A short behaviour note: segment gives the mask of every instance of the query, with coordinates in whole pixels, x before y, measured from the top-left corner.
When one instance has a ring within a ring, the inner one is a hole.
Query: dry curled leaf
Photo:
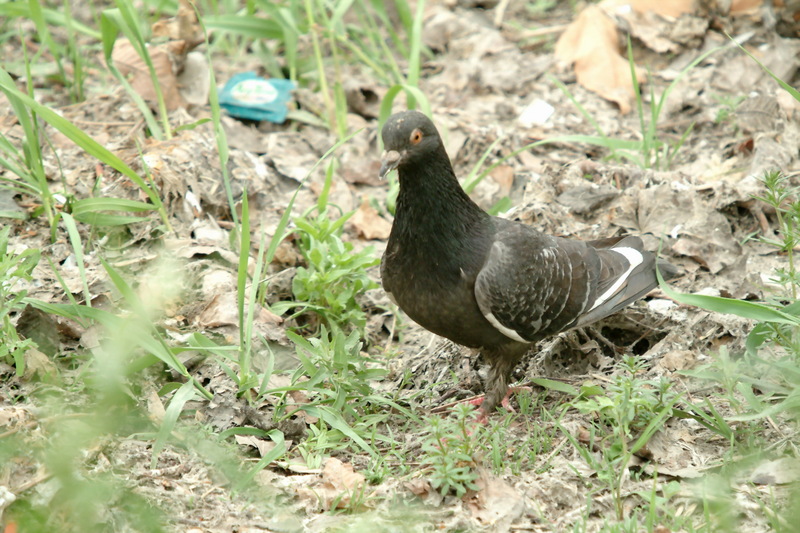
[[[350,504],[352,496],[360,491],[366,482],[362,474],[354,472],[352,464],[344,463],[338,459],[332,457],[327,459],[322,472],[322,478],[315,486],[298,488],[298,493],[301,498],[318,502],[322,508],[328,510],[334,507],[339,508],[345,508]]]
[[[115,45],[112,55],[112,60],[121,73],[129,78],[132,88],[145,100],[149,102],[156,102],[158,97],[147,65],[130,42],[126,39],[119,39]],[[173,110],[186,105],[179,91],[178,81],[173,69],[171,54],[168,49],[162,46],[149,47],[148,52],[153,63],[158,84],[168,110]]]
[[[506,531],[514,521],[522,515],[525,509],[525,504],[521,493],[504,480],[483,469],[475,483],[481,488],[469,498],[467,504],[473,519],[483,526],[490,526],[499,531]]]
[[[627,59],[620,54],[616,24],[598,5],[590,5],[582,11],[561,36],[556,44],[555,55],[558,60],[573,65],[578,83],[606,99],[617,103],[622,114],[628,113],[631,109],[634,96],[630,66]],[[640,83],[644,82],[644,75],[637,67],[636,76]]]
[[[387,239],[391,231],[391,223],[382,218],[376,209],[365,198],[361,205],[351,218],[350,223],[356,231],[358,235],[368,240],[377,239]]]

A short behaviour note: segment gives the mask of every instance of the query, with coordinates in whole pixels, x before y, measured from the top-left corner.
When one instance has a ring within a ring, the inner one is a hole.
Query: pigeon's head
[[[438,131],[430,119],[418,111],[410,110],[392,115],[383,126],[382,135],[384,150],[381,159],[380,177],[384,177],[389,171],[424,157],[436,151],[441,145]]]

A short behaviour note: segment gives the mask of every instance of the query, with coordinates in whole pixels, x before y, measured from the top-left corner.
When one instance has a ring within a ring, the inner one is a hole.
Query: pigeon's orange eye
[[[413,130],[410,136],[409,140],[411,144],[415,145],[422,141],[423,135],[420,129],[419,130],[418,128]]]

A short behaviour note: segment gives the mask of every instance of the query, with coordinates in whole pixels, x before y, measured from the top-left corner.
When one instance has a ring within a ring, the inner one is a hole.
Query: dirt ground
[[[543,232],[586,239],[629,233],[642,234],[646,244],[683,271],[671,285],[680,291],[762,300],[773,293],[772,275],[787,266],[785,255],[758,240],[758,235],[775,236],[775,215],[752,198],[763,193],[763,172],[779,167],[794,185],[800,176],[800,104],[725,36],[726,31],[792,87],[800,81],[800,32],[777,15],[778,22],[769,25],[764,5],[736,15],[706,12],[682,16],[671,23],[657,17],[621,18],[614,25],[632,28],[635,63],[641,68],[648,108],[688,64],[703,52],[722,47],[687,72],[666,98],[656,129],[656,138],[675,144],[694,125],[668,168],[643,168],[632,162],[607,159],[610,150],[573,141],[541,145],[507,158],[476,187],[472,197],[487,209],[508,197],[512,207],[503,216],[530,223]],[[296,444],[310,437],[315,422],[299,416],[277,427],[270,419],[273,407],[267,398],[252,406],[237,395],[237,387],[217,358],[197,358],[191,352],[180,354],[192,374],[215,396],[187,402],[177,429],[152,466],[154,430],[145,426],[86,442],[79,462],[85,471],[120,479],[130,492],[162,510],[170,531],[637,531],[609,528],[615,522],[613,495],[596,483],[598,472],[559,430],[552,417],[495,415],[505,440],[495,443],[509,459],[535,430],[556,434],[517,471],[481,468],[480,491],[443,496],[429,484],[419,462],[423,437],[420,429],[395,436],[404,454],[385,455],[389,475],[377,476],[375,460],[354,447],[327,452],[320,462],[299,454]],[[428,2],[422,40],[433,53],[424,60],[421,83],[457,174],[465,177],[492,145],[484,167],[532,142],[567,135],[597,136],[597,128],[579,110],[580,105],[609,139],[637,140],[642,136],[636,105],[628,96],[603,97],[578,82],[578,69],[557,59],[553,45],[578,15],[566,2],[543,12],[533,9],[534,2]],[[86,102],[70,105],[58,87],[36,87],[37,96],[141,172],[144,159],[169,211],[172,231],[161,233],[157,217],[105,236],[100,244],[92,228],[81,225],[87,276],[96,305],[114,309],[114,292],[100,256],[124,271],[131,284],[144,295],[167,291],[155,271],[168,269],[170,294],[163,294],[163,312],[153,319],[173,343],[183,342],[193,331],[236,342],[239,336],[235,294],[238,257],[228,237],[232,225],[211,123],[182,131],[169,141],[147,140],[138,146],[143,123],[130,99],[103,72],[88,77]],[[643,380],[666,376],[677,390],[695,402],[721,397],[718,389],[681,372],[697,368],[723,353],[740,354],[752,322],[673,303],[658,289],[646,301],[585,330],[567,333],[541,343],[515,370],[514,380],[527,382],[540,376],[578,386],[611,382],[621,354],[635,354],[644,362]],[[361,297],[367,311],[367,352],[389,370],[387,377],[373,386],[383,394],[399,398],[421,417],[443,405],[481,393],[487,368],[478,355],[429,334],[392,309],[379,288]],[[230,147],[229,170],[236,199],[248,190],[253,243],[265,232],[270,238],[299,182],[336,140],[333,132],[289,120],[283,126],[222,118]],[[377,103],[388,88],[377,84],[365,66],[348,65],[346,89],[352,94],[350,131],[362,130],[335,152],[340,162],[329,200],[344,212],[357,210],[343,237],[359,250],[371,245],[378,256],[384,248],[392,216],[384,208],[388,184],[376,179],[379,165]],[[679,481],[680,490],[669,503],[672,514],[686,516],[703,513],[697,481],[714,474],[726,458],[731,444],[692,420],[672,417],[637,460],[623,486],[628,517],[642,501],[633,495]],[[27,428],[34,440],[54,446],[53,436],[37,428],[50,413],[48,401],[50,388],[57,389],[62,407],[89,409],[81,395],[85,356],[101,334],[95,329],[45,320],[43,327],[59,329],[57,356],[43,366],[54,365],[63,379],[49,385],[38,378],[15,376],[13,367],[0,362],[0,420],[7,429]],[[83,287],[67,232],[61,226],[54,242],[42,217],[2,221],[13,226],[10,249],[41,248],[43,259],[27,287],[28,296],[48,302],[66,302],[62,283],[79,298]],[[54,188],[80,198],[94,195],[144,200],[137,189],[51,128],[46,128],[53,150],[44,157]],[[740,531],[770,531],[772,526],[753,494],[769,494],[781,503],[787,497],[787,484],[759,482],[753,473],[760,465],[741,470],[732,482]],[[237,490],[226,465],[240,460],[250,468],[269,450],[269,441],[239,437],[220,444],[213,435],[234,427],[279,428],[285,436],[289,453],[257,473],[255,484]],[[33,506],[45,504],[59,492],[46,466],[22,452],[0,483]],[[156,366],[133,376],[130,401],[156,422],[162,418],[171,394],[160,389],[173,378]],[[294,350],[284,331],[294,324],[265,311],[254,319],[277,356],[276,379],[295,366]],[[289,295],[299,257],[291,240],[281,246],[268,270],[270,304]],[[259,68],[257,56],[215,57],[211,61],[219,82],[236,73]],[[794,444],[796,428],[771,420],[761,425],[761,437],[778,451]],[[325,169],[317,169],[299,191],[293,213],[300,214],[316,203]],[[570,399],[557,391],[532,387],[537,408],[555,413]],[[557,421],[579,441],[592,416],[569,409]],[[210,115],[207,104],[177,110],[170,114],[171,125],[188,124]],[[19,128],[6,100],[0,102],[0,123],[5,136],[19,140]],[[2,206],[31,212],[36,200],[2,191]],[[351,476],[368,475],[361,505],[350,502]],[[299,89],[292,106],[320,98],[309,89]],[[105,530],[149,530],[146,523],[109,526]],[[197,440],[216,443],[199,452]],[[256,355],[255,366],[263,364],[264,347]],[[333,512],[347,493],[345,511]],[[35,319],[15,317],[19,328]],[[19,53],[6,41],[4,55]],[[377,266],[368,271],[379,282]]]

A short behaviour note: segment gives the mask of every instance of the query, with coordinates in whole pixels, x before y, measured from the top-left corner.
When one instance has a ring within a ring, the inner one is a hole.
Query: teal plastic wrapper
[[[227,82],[220,94],[220,106],[232,116],[248,120],[261,121],[265,120],[275,123],[284,123],[288,112],[287,104],[291,98],[291,92],[296,86],[293,81],[282,79],[266,79],[259,76],[254,72],[250,71],[235,75]]]

